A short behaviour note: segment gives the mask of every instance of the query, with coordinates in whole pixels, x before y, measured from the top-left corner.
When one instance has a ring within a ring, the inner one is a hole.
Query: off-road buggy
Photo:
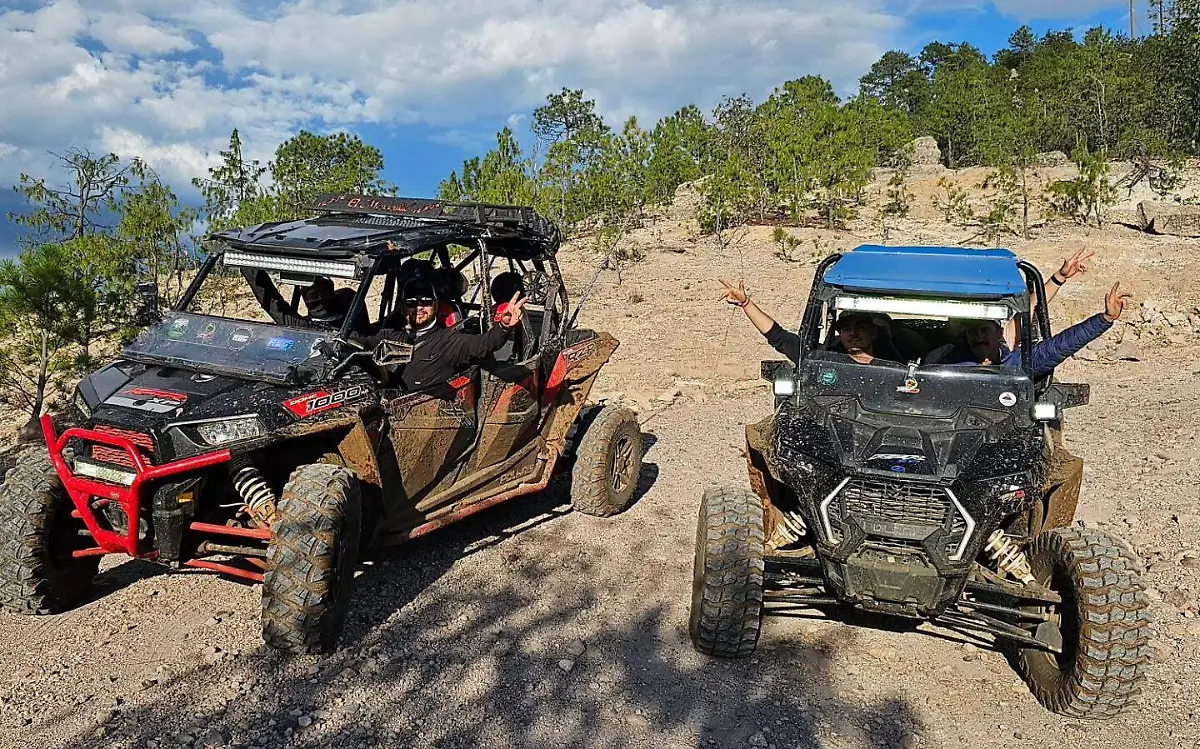
[[[746,430],[751,491],[725,487],[706,491],[700,508],[690,626],[694,646],[704,654],[742,658],[755,650],[763,614],[803,607],[853,607],[872,616],[885,615],[993,636],[1009,650],[1037,699],[1053,712],[1083,718],[1109,718],[1136,700],[1150,654],[1148,613],[1138,561],[1125,543],[1101,531],[1072,524],[1082,480],[1082,461],[1065,451],[1061,437],[1062,409],[1088,403],[1089,386],[1053,383],[1053,375],[1034,378],[1030,353],[1034,343],[1051,336],[1042,277],[1035,267],[1004,250],[862,247],[819,264],[801,325],[798,361],[762,362],[763,377],[774,384],[775,414]],[[958,320],[1016,321],[1021,341],[1019,363],[997,366],[931,366],[920,363],[927,352],[952,340]],[[897,361],[860,364],[836,346],[834,317],[845,310],[872,314],[899,354]]]
[[[607,517],[630,503],[641,469],[642,442],[638,422],[629,410],[587,404],[588,390],[619,342],[605,333],[576,328],[555,256],[561,239],[555,226],[526,208],[340,194],[323,198],[315,207],[316,218],[217,233],[209,238],[210,254],[178,304],[125,349],[119,360],[82,380],[74,397],[75,413],[42,419],[46,445],[23,454],[0,488],[0,603],[9,610],[34,614],[59,612],[85,599],[102,555],[123,554],[176,567],[200,568],[263,584],[262,634],[269,645],[292,652],[323,651],[334,647],[345,618],[360,550],[407,541],[508,499],[540,491],[559,470],[571,469],[571,501],[578,511]],[[412,393],[388,387],[377,364],[402,362],[392,350],[364,351],[352,334],[376,332],[398,305],[398,290],[414,266],[460,280],[452,294],[458,324],[477,333],[494,323],[488,280],[499,271],[521,273],[529,299],[520,327],[505,348],[434,388]],[[300,314],[302,291],[318,277],[337,279],[354,299],[341,328],[325,328],[302,315],[281,326],[246,290],[250,278],[265,279],[276,302],[287,300],[280,287],[294,287],[289,307]],[[466,270],[474,274],[474,291],[466,287]]]

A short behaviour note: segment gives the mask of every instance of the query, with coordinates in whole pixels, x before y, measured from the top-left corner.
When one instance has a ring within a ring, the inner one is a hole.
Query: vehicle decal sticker
[[[1009,392],[1004,392],[999,397],[999,402],[1004,406],[1011,407],[1017,404],[1018,399],[1015,393]]]
[[[236,350],[243,348],[250,342],[252,335],[249,328],[239,327],[233,330],[230,337],[229,348]]]
[[[836,370],[830,369],[825,369],[820,374],[820,383],[825,386],[831,386],[836,384],[838,380],[838,374]]]
[[[185,336],[190,322],[186,319],[178,318],[173,320],[167,332],[168,337],[177,340]]]
[[[134,387],[124,392],[127,394],[163,398],[175,401],[184,402],[188,401],[188,395],[183,393],[152,388]]]
[[[321,391],[300,396],[284,401],[282,405],[298,417],[305,418],[346,405],[367,395],[371,391],[367,385],[360,384],[334,391]]]
[[[103,404],[160,414],[165,414],[180,410],[188,398],[184,394],[167,391],[160,391],[148,388],[133,388],[115,394],[109,397]]]
[[[272,350],[285,351],[290,351],[294,346],[296,342],[294,339],[279,337],[272,337],[267,343],[267,348]]]

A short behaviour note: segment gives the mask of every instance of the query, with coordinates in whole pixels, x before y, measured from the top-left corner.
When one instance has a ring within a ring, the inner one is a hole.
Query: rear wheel
[[[628,409],[606,405],[584,431],[578,447],[575,464],[572,470],[571,501],[576,510],[589,515],[605,517],[617,514],[627,508],[633,497],[639,481],[643,451],[642,435],[636,416]]]
[[[746,657],[754,653],[761,630],[765,565],[765,539],[762,500],[744,489],[714,488],[705,491],[700,508],[697,531],[690,622],[690,633],[695,649],[707,655],[728,658]]]
[[[101,559],[97,556],[74,558],[73,551],[93,546],[88,537],[80,534],[85,524],[70,515],[74,506],[55,472],[46,448],[32,448],[21,454],[0,487],[0,607],[11,612],[23,614],[50,614],[67,610],[82,601],[89,593]]]
[[[341,632],[350,601],[361,533],[361,497],[357,481],[351,472],[341,466],[319,463],[297,467],[284,489],[277,510],[264,578],[262,623],[264,640],[273,647],[292,653],[328,652],[333,649]]]
[[[1053,654],[1032,647],[1018,650],[1018,669],[1038,700],[1050,711],[1075,718],[1098,719],[1113,718],[1138,699],[1151,653],[1148,603],[1140,576],[1140,564],[1121,541],[1101,531],[1071,527],[1053,529],[1036,536],[1028,552],[1032,572],[1038,581],[1060,595],[1063,602],[1053,608],[1042,639],[1061,640],[1062,654]]]

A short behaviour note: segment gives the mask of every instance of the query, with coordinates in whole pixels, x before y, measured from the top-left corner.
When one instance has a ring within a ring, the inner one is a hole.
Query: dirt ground
[[[716,277],[744,278],[761,304],[785,322],[797,321],[813,273],[813,256],[880,239],[869,211],[846,233],[798,230],[807,254],[796,263],[775,257],[769,229],[753,229],[723,251],[688,225],[682,204],[634,237],[646,257],[599,280],[580,322],[615,333],[623,342],[597,390],[638,409],[648,445],[638,502],[621,516],[604,521],[570,513],[563,479],[538,497],[522,499],[397,550],[361,570],[343,647],[333,656],[285,659],[261,646],[258,589],[197,573],[171,573],[141,562],[105,562],[96,600],[62,616],[34,619],[0,616],[0,747],[577,747],[1012,747],[1200,747],[1200,459],[1196,412],[1200,404],[1200,255],[1197,242],[1149,236],[1119,225],[1100,230],[1061,224],[1038,228],[1034,240],[1005,242],[1050,274],[1064,256],[1085,245],[1098,253],[1090,271],[1067,286],[1051,307],[1057,328],[1101,310],[1104,291],[1120,279],[1136,293],[1135,304],[1106,339],[1060,369],[1060,380],[1092,384],[1092,403],[1067,417],[1068,446],[1088,462],[1079,519],[1129,539],[1145,562],[1156,621],[1157,655],[1141,705],[1113,723],[1097,724],[1062,719],[1042,709],[991,643],[931,627],[901,632],[876,619],[820,616],[768,619],[757,656],[741,663],[711,660],[694,653],[687,632],[695,516],[705,486],[746,481],[741,429],[771,409],[771,395],[757,377],[760,359],[776,358],[738,310],[716,302]],[[892,229],[891,238],[922,243],[963,241],[973,232],[943,224],[930,205]],[[564,269],[577,299],[592,277],[596,255],[576,247],[563,253]],[[938,174],[913,189],[930,197]]]

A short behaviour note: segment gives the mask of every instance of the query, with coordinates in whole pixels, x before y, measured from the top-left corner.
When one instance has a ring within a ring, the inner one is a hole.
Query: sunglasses
[[[434,306],[435,300],[431,298],[414,298],[404,300],[405,307]]]

